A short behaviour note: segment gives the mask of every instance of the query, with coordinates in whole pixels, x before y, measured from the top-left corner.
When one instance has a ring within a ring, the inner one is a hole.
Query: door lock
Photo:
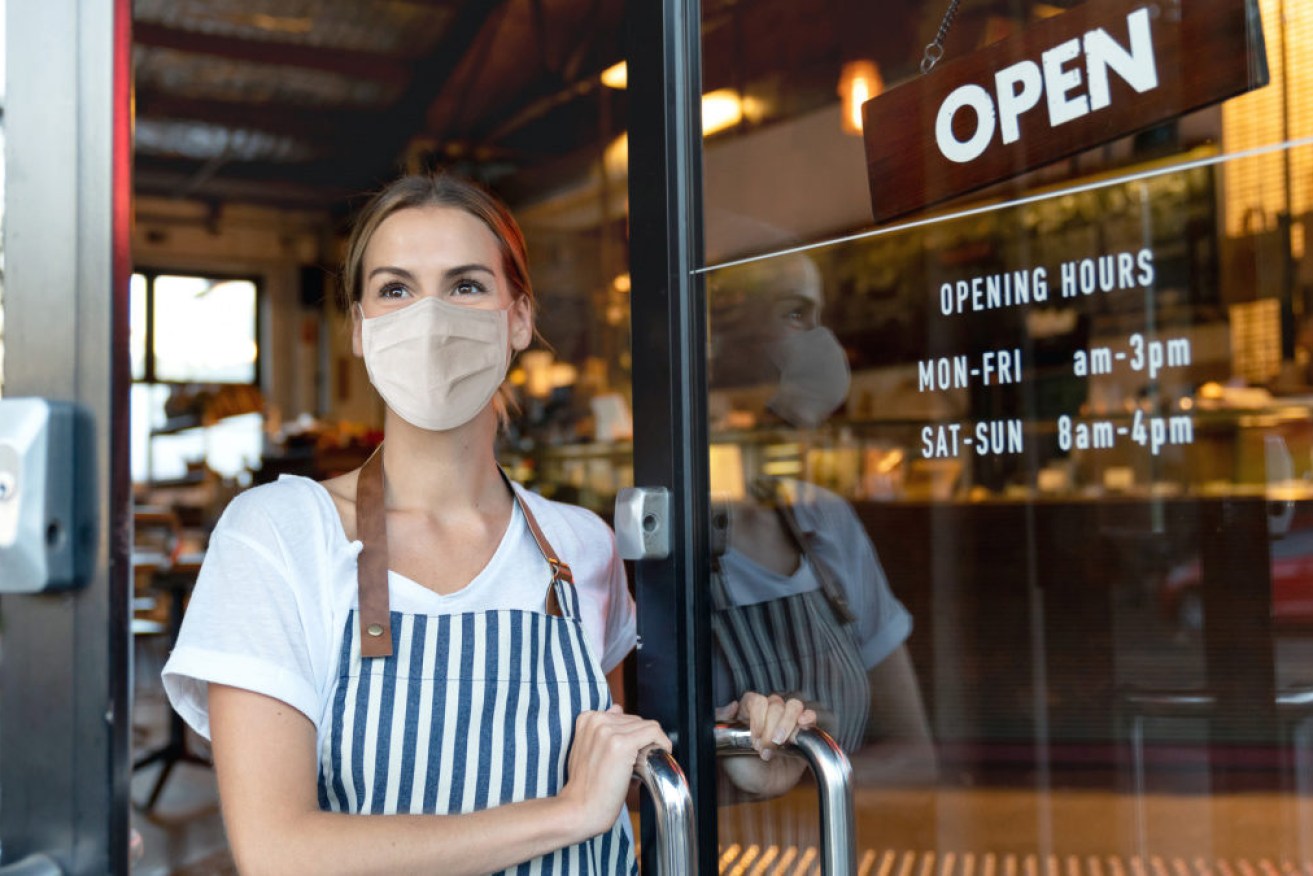
[[[615,530],[620,557],[629,560],[664,559],[670,555],[669,491],[663,487],[632,487],[620,489],[615,501]]]

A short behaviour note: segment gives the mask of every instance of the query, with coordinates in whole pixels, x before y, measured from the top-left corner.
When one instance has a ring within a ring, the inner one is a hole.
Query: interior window
[[[130,290],[130,354],[133,378],[132,401],[132,467],[134,482],[202,481],[208,473],[237,478],[260,459],[263,426],[262,405],[258,384],[257,304],[259,288],[255,279],[144,271],[133,275]]]

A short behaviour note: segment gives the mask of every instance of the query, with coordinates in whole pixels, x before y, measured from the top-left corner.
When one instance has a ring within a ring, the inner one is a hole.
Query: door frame
[[[712,720],[713,705],[706,667],[710,667],[709,524],[708,436],[706,410],[706,318],[704,282],[695,270],[703,265],[700,0],[627,3],[629,206],[635,485],[670,490],[670,554],[666,559],[637,561],[635,569],[639,640],[636,671],[638,712],[659,721],[675,743],[675,754],[688,779],[694,803],[700,872],[716,873],[716,758]],[[642,821],[645,869],[654,869],[651,806],[645,801]]]
[[[128,872],[130,748],[131,491],[129,470],[128,333],[129,228],[131,207],[131,0],[9,0],[5,9],[5,216],[4,221],[5,397],[28,396],[73,401],[86,408],[95,424],[94,458],[97,499],[97,550],[90,582],[73,593],[0,597],[4,652],[0,668],[0,861],[6,864],[43,852],[70,875]]]

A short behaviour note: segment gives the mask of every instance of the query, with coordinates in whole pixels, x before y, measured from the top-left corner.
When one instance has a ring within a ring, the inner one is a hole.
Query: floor
[[[1313,795],[1309,791],[1135,795],[1088,788],[1053,789],[956,787],[921,791],[858,789],[856,799],[858,873],[862,876],[1313,876]],[[133,874],[207,876],[236,873],[226,848],[212,770],[181,764],[174,771],[152,812],[135,805],[132,824],[142,838],[143,851]],[[722,809],[721,872],[729,874],[819,873],[815,789],[801,788],[770,804],[746,804]],[[149,794],[158,768],[151,766],[133,778],[134,799],[140,804]],[[163,723],[163,713],[147,702],[139,711],[140,720]]]
[[[145,808],[161,768],[155,764],[134,772],[131,785],[132,805],[131,826],[139,838],[131,873],[146,876],[226,876],[237,873],[229,854],[222,823],[214,774],[210,768],[180,762],[173,768],[153,808]],[[162,659],[161,642],[138,642],[134,710],[134,759],[166,742],[170,712],[158,680]],[[204,740],[188,732],[188,749],[201,757],[209,755]]]
[[[858,872],[862,876],[1313,876],[1313,730],[1298,737],[1293,768],[1284,788],[1219,792],[1203,772],[1183,783],[1174,778],[1171,793],[1162,790],[1166,780],[1150,772],[1142,794],[1116,789],[1131,787],[1128,775],[1085,776],[1078,786],[1058,774],[985,784],[958,775],[938,788],[919,790],[857,789],[855,796]],[[159,767],[146,767],[133,777],[133,826],[142,841],[133,874],[217,876],[236,873],[226,846],[213,773],[208,767],[178,764],[152,810],[144,809]],[[816,790],[801,786],[778,800],[721,809],[721,872],[734,875],[819,873]],[[169,714],[157,682],[150,681],[156,655],[139,652],[139,682],[134,718],[139,753],[164,740]],[[190,750],[204,755],[204,741],[190,737]]]

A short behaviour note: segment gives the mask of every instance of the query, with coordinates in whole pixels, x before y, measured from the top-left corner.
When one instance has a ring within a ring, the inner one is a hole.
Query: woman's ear
[[[363,357],[362,317],[362,308],[358,301],[351,306],[352,332],[352,346],[353,354],[358,358]]]
[[[520,295],[511,307],[508,315],[510,343],[514,352],[522,352],[532,343],[534,326],[531,299],[526,295]]]

